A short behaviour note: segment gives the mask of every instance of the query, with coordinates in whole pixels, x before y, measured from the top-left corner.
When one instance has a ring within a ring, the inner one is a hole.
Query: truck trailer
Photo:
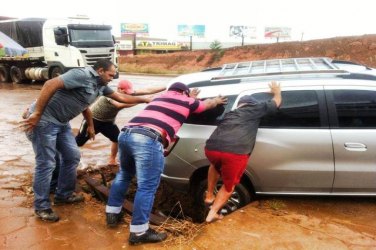
[[[5,54],[0,57],[0,82],[4,82],[27,83],[33,80],[40,81],[44,81],[62,74],[70,69],[80,67],[92,66],[100,59],[107,59],[112,61],[116,64],[116,56],[114,44],[114,38],[111,33],[112,26],[96,22],[88,18],[76,17],[75,18],[57,19],[31,18],[0,21],[0,31],[27,50],[26,54],[20,55],[9,55]]]

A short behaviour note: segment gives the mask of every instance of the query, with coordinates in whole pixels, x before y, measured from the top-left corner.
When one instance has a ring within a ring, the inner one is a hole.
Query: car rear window
[[[192,114],[190,115],[185,123],[191,124],[204,125],[217,125],[219,121],[223,118],[224,114],[230,111],[235,101],[237,96],[235,95],[229,95],[231,96],[226,96],[228,99],[228,103],[225,105],[220,105],[213,109],[207,110],[201,113],[197,114]],[[202,99],[200,100],[204,100],[206,99]]]

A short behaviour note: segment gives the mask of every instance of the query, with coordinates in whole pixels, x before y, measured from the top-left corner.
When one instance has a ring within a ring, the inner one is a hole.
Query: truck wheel
[[[10,74],[9,67],[5,65],[0,65],[0,82],[5,82],[3,83],[10,82]]]
[[[25,71],[24,70],[19,68],[16,66],[12,66],[10,70],[10,74],[11,80],[15,83],[19,84],[29,82],[25,75]]]
[[[51,79],[60,75],[64,73],[64,71],[59,67],[54,67],[51,72],[51,77],[50,77]]]

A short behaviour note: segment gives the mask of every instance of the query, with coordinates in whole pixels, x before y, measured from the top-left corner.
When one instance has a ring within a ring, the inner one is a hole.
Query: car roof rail
[[[345,73],[350,73],[347,71],[339,68],[339,67],[332,63],[332,59],[325,57],[309,57],[307,58],[295,58],[277,59],[253,61],[233,63],[223,65],[221,70],[218,75],[213,77],[212,80],[220,80],[230,78],[250,77],[254,77],[278,75],[297,74],[320,73],[334,73],[338,74]]]

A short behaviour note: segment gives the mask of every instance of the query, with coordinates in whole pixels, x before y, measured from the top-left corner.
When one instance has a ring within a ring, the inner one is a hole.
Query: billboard
[[[199,37],[201,38],[205,36],[205,25],[178,25],[178,35],[181,36],[192,36]]]
[[[148,24],[142,23],[121,23],[121,35],[132,34],[147,36],[149,35],[149,28]]]
[[[150,41],[145,41],[139,40],[141,41],[137,41],[136,45],[136,49],[149,50],[186,50],[189,48],[189,44],[187,43],[178,42],[174,41],[154,41],[148,40]]]
[[[291,28],[287,27],[265,27],[265,31],[264,36],[266,38],[291,38]]]
[[[230,37],[244,37],[249,38],[256,39],[257,35],[256,34],[256,27],[250,26],[235,25],[231,25],[230,27],[229,34]]]

